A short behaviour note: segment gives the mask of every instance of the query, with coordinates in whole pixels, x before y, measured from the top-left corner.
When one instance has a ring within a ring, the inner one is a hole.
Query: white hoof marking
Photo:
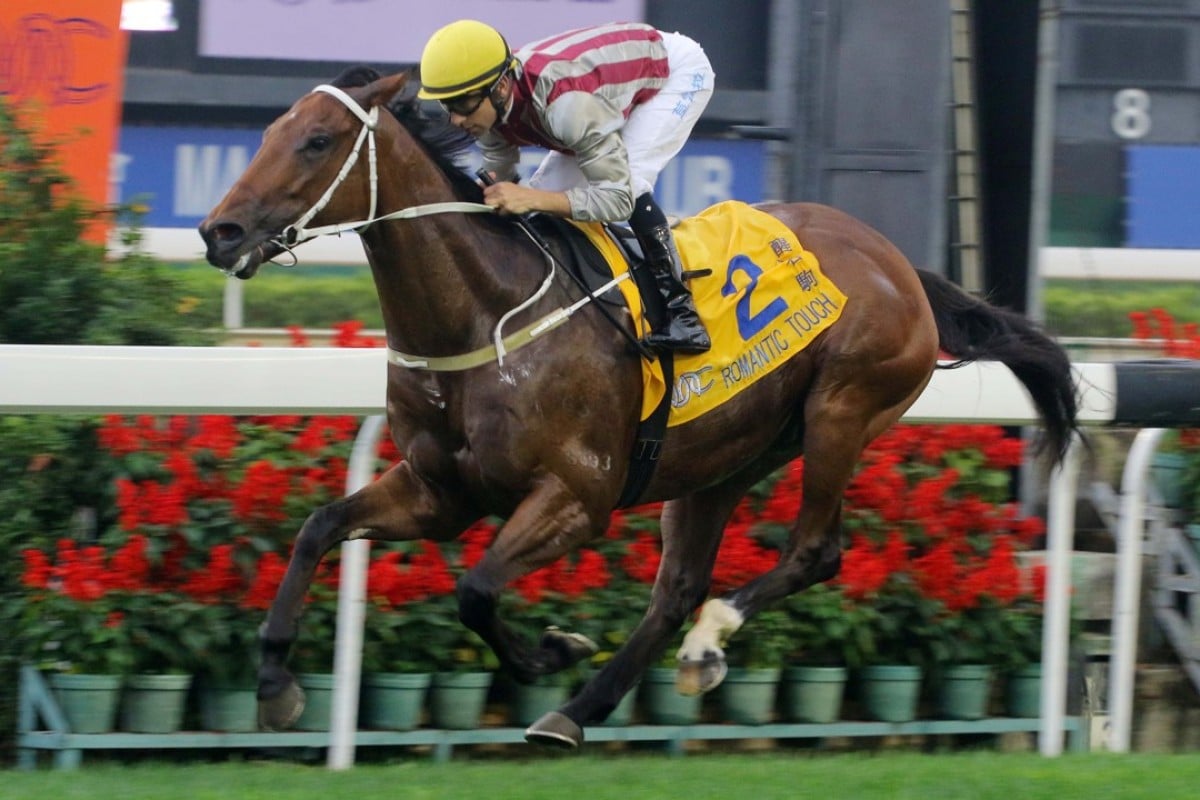
[[[677,661],[699,661],[716,656],[723,659],[723,647],[729,637],[741,627],[745,620],[740,612],[725,601],[718,599],[712,599],[705,603],[701,610],[700,618],[684,638],[681,649],[677,652]]]

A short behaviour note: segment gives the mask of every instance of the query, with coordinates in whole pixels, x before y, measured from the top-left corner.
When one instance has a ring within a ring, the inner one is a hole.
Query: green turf
[[[7,772],[0,783],[0,798],[37,798],[105,800],[191,799],[251,800],[276,797],[291,800],[424,800],[436,798],[484,798],[488,800],[631,800],[641,798],[756,800],[809,798],[871,800],[1180,800],[1200,797],[1200,755],[1068,755],[1051,760],[1034,754],[980,751],[952,754],[901,753],[826,755],[802,751],[777,752],[767,755],[689,755],[678,759],[659,755],[558,757],[510,759],[459,759],[440,765],[421,757],[361,766],[345,772],[281,762],[260,762],[166,765],[161,763],[93,764],[73,772]]]

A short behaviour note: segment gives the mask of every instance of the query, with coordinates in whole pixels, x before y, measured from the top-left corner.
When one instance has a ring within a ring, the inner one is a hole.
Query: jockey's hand
[[[546,191],[510,182],[499,182],[484,187],[484,202],[502,214],[519,215],[537,211],[550,213],[560,216],[570,216],[570,205],[565,193]]]

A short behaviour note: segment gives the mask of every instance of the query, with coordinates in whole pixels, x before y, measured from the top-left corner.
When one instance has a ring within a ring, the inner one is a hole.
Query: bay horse
[[[499,320],[516,308],[515,324],[527,324],[580,299],[582,291],[559,277],[551,282],[544,254],[512,220],[480,212],[481,188],[451,160],[470,140],[416,105],[406,73],[383,77],[359,67],[304,96],[268,127],[249,167],[199,227],[211,264],[245,280],[264,263],[313,235],[357,231],[374,275],[390,350],[421,357],[388,358],[386,404],[391,436],[405,458],[368,486],[313,512],[299,531],[288,567],[261,631],[260,718],[265,727],[287,727],[303,709],[303,695],[285,665],[317,563],[334,545],[350,538],[447,541],[489,514],[505,519],[485,555],[456,586],[461,621],[491,646],[502,665],[523,682],[564,669],[592,652],[586,640],[552,629],[537,642],[527,641],[497,617],[497,601],[504,586],[603,535],[623,489],[638,422],[642,389],[639,357],[629,345],[631,314],[618,311],[624,332],[590,309],[500,359],[492,337]],[[839,572],[842,496],[864,447],[896,421],[924,390],[943,351],[964,362],[990,358],[1006,364],[1028,389],[1043,420],[1046,449],[1060,461],[1076,431],[1076,390],[1065,352],[1024,317],[974,298],[943,277],[913,267],[883,235],[845,213],[822,205],[773,203],[759,206],[792,230],[848,299],[840,319],[785,364],[704,416],[667,430],[656,470],[637,502],[666,501],[661,516],[662,555],[648,610],[624,645],[578,694],[525,731],[529,741],[575,749],[584,741],[583,725],[604,719],[697,608],[702,608],[678,655],[680,690],[709,691],[725,676],[723,642],[760,609]],[[803,454],[802,505],[777,566],[724,596],[705,601],[724,525],[744,493],[764,476]],[[437,368],[442,359],[487,352],[480,366]]]

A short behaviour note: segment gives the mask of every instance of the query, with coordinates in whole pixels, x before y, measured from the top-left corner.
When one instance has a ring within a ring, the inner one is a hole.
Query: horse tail
[[[1078,398],[1070,361],[1064,349],[1023,315],[989,304],[971,295],[949,280],[931,271],[916,269],[933,311],[941,350],[958,360],[938,365],[942,369],[954,368],[982,359],[996,360],[1006,365],[1027,389],[1042,418],[1045,434],[1041,445],[1058,463],[1062,461],[1078,428],[1077,416]]]

